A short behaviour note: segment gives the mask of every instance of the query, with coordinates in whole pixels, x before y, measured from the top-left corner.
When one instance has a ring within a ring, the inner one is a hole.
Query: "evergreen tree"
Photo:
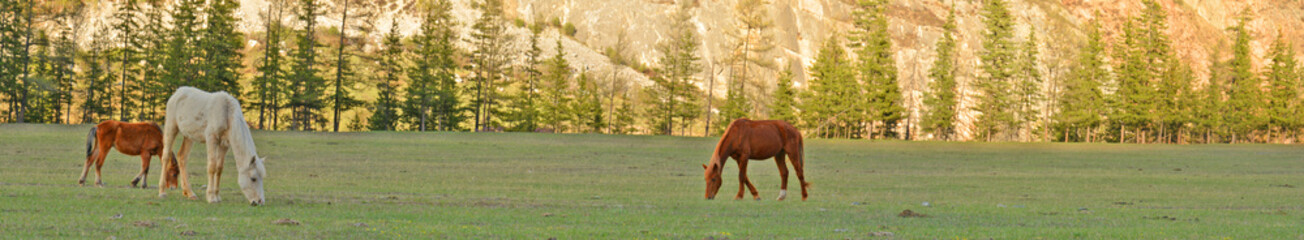
[[[610,129],[610,134],[626,134],[633,133],[636,129],[634,128],[635,122],[633,102],[633,98],[628,91],[621,98],[621,102],[620,107],[613,112],[614,118],[611,124]]]
[[[1151,112],[1154,108],[1154,99],[1155,90],[1151,84],[1151,76],[1147,69],[1144,48],[1140,47],[1145,43],[1143,32],[1137,25],[1137,20],[1128,20],[1124,25],[1121,43],[1116,45],[1114,54],[1117,64],[1114,68],[1117,74],[1118,89],[1115,93],[1115,103],[1111,106],[1113,113],[1109,118],[1118,124],[1119,136],[1118,142],[1126,142],[1128,129],[1133,129],[1134,140],[1138,143],[1142,142],[1144,133],[1142,127],[1149,122],[1152,117]]]
[[[498,89],[504,74],[504,70],[513,54],[509,45],[514,37],[507,30],[506,21],[503,16],[502,0],[484,0],[474,5],[482,13],[472,28],[471,43],[475,48],[471,56],[473,64],[472,71],[476,73],[472,81],[475,81],[473,101],[475,118],[474,126],[477,130],[500,126],[502,125],[495,121],[493,116],[499,112],[496,105],[501,95]]]
[[[1233,48],[1233,57],[1229,63],[1229,86],[1227,105],[1224,115],[1231,128],[1232,137],[1231,142],[1236,143],[1251,140],[1250,134],[1266,125],[1265,120],[1261,113],[1262,105],[1259,97],[1263,94],[1260,88],[1262,81],[1252,71],[1249,44],[1250,38],[1249,31],[1244,24],[1249,21],[1248,17],[1242,17],[1239,23],[1231,29],[1235,35]]]
[[[455,61],[457,53],[456,44],[459,34],[456,30],[458,24],[452,14],[452,4],[447,0],[435,0],[427,3],[420,32],[412,38],[415,46],[415,57],[410,61],[414,64],[409,70],[410,81],[406,91],[406,98],[402,110],[403,118],[413,130],[424,131],[432,130],[447,131],[459,130],[461,124],[466,118],[466,110],[461,101],[459,89],[457,85],[455,71],[460,65]]]
[[[1064,93],[1059,99],[1060,110],[1054,119],[1058,123],[1057,131],[1063,136],[1061,140],[1066,142],[1073,141],[1094,141],[1094,133],[1102,123],[1106,99],[1101,87],[1110,77],[1104,58],[1104,49],[1099,24],[1093,22],[1088,26],[1086,44],[1081,49],[1077,58],[1076,68],[1073,69],[1064,85]]]
[[[205,27],[199,34],[197,44],[202,52],[203,64],[195,65],[202,73],[199,77],[196,86],[207,91],[224,91],[240,100],[244,91],[239,83],[240,75],[240,70],[244,68],[241,61],[243,57],[242,51],[245,37],[242,33],[236,31],[235,24],[240,20],[234,16],[234,10],[239,8],[239,3],[234,0],[212,0],[208,6],[203,8],[204,12]]]
[[[955,138],[956,126],[958,119],[958,103],[960,94],[956,77],[956,40],[953,34],[956,30],[955,14],[953,10],[948,16],[947,22],[943,26],[943,35],[936,45],[937,57],[929,73],[929,77],[933,80],[929,85],[931,93],[925,96],[924,103],[928,108],[922,119],[923,130],[933,133],[935,138],[945,140],[951,140]]]
[[[282,39],[283,25],[280,20],[283,12],[284,4],[283,0],[277,0],[271,3],[267,12],[265,31],[264,48],[262,62],[258,69],[262,75],[253,82],[253,91],[257,93],[258,99],[258,129],[278,129],[280,106],[288,94],[284,85],[287,80],[287,74],[282,63],[285,57],[282,53],[284,45]]]
[[[1278,138],[1282,140],[1298,131],[1301,124],[1300,114],[1301,114],[1299,93],[1300,79],[1300,73],[1295,57],[1295,52],[1292,46],[1279,30],[1278,36],[1269,50],[1270,63],[1265,77],[1269,85],[1270,94],[1268,94],[1269,104],[1267,109],[1268,113],[1269,131],[1279,131]],[[1269,139],[1274,138],[1270,134]]]
[[[572,91],[575,95],[570,107],[570,113],[568,113],[575,122],[576,132],[593,133],[601,133],[602,128],[606,125],[604,119],[604,111],[601,105],[601,94],[597,91],[600,87],[585,73],[581,73],[577,79],[576,88]]]
[[[862,97],[855,79],[855,73],[851,63],[836,34],[828,38],[818,54],[815,62],[810,69],[812,79],[808,80],[809,87],[801,96],[800,109],[802,109],[800,116],[805,128],[812,133],[808,136],[828,138],[843,137],[848,138],[852,137],[852,126],[858,124],[857,120],[848,118],[849,114],[857,112],[861,105],[855,104]]]
[[[772,96],[774,99],[769,108],[769,113],[770,119],[777,120],[783,120],[795,124],[797,119],[796,115],[797,93],[793,86],[792,79],[793,75],[791,71],[784,71],[779,76],[777,85]]]
[[[539,69],[542,63],[541,61],[542,51],[539,45],[539,35],[542,30],[541,25],[536,24],[531,27],[530,43],[530,47],[525,53],[525,61],[522,67],[525,75],[519,85],[518,96],[514,97],[511,102],[511,106],[512,112],[503,118],[505,122],[510,123],[511,127],[508,131],[525,132],[533,131],[538,128],[539,106],[537,103],[539,92],[539,81],[542,73]]]
[[[1015,87],[1016,94],[1015,98],[1017,103],[1016,116],[1016,124],[1020,126],[1022,130],[1016,134],[1026,133],[1024,141],[1032,141],[1033,134],[1036,129],[1035,125],[1039,115],[1037,103],[1043,100],[1042,87],[1043,80],[1039,70],[1037,56],[1038,54],[1035,30],[1030,32],[1027,41],[1024,42],[1021,53],[1015,68],[1016,72],[1015,75],[1018,82]]]
[[[72,104],[74,88],[76,47],[75,43],[71,38],[71,28],[62,28],[58,38],[51,43],[52,59],[49,60],[50,70],[46,75],[52,82],[54,90],[52,94],[48,95],[53,106],[54,110],[53,115],[56,120],[52,122],[70,124],[71,122]],[[58,121],[59,115],[62,115],[62,119]]]
[[[373,113],[368,119],[369,124],[367,129],[374,130],[378,130],[393,131],[397,129],[399,103],[398,102],[397,89],[403,69],[401,60],[404,50],[401,44],[401,37],[398,31],[397,19],[391,22],[390,32],[384,36],[384,48],[381,53],[381,61],[380,70],[383,75],[380,82],[376,83],[378,94]]]
[[[668,41],[659,46],[659,51],[664,54],[660,60],[662,66],[660,80],[654,80],[654,89],[648,92],[654,111],[650,114],[654,128],[661,134],[673,135],[675,127],[682,127],[700,115],[696,102],[698,89],[692,84],[693,75],[701,70],[700,59],[697,55],[699,45],[691,19],[690,6],[685,3],[681,3],[679,9],[671,18],[671,27],[672,31]]]
[[[304,28],[298,33],[296,47],[292,56],[293,63],[288,80],[290,95],[287,104],[291,111],[291,129],[302,131],[310,131],[314,129],[314,123],[321,124],[324,119],[320,111],[325,107],[325,91],[326,81],[318,73],[317,53],[316,49],[319,45],[315,37],[316,18],[319,14],[318,5],[314,0],[301,0],[298,19],[304,23]]]
[[[113,16],[118,22],[112,28],[118,32],[121,43],[120,52],[120,78],[122,82],[119,88],[119,98],[118,104],[121,108],[118,119],[122,121],[130,121],[132,111],[138,111],[139,103],[142,97],[140,92],[135,90],[141,85],[138,79],[139,57],[135,55],[143,50],[144,44],[139,32],[141,27],[138,19],[142,13],[139,0],[125,0]],[[134,90],[128,91],[129,85]]]
[[[164,121],[164,108],[169,97],[175,91],[166,66],[171,66],[170,56],[174,49],[170,47],[171,39],[171,31],[164,26],[164,7],[161,2],[150,1],[151,7],[145,14],[145,20],[141,28],[141,35],[144,45],[143,49],[151,49],[142,52],[141,81],[136,85],[139,91],[143,93],[139,119],[146,119],[154,121]]]
[[[1202,131],[1203,138],[1205,143],[1221,142],[1218,139],[1224,129],[1226,124],[1224,123],[1227,104],[1225,98],[1227,92],[1229,77],[1227,62],[1220,60],[1222,56],[1221,48],[1215,48],[1210,55],[1209,74],[1210,76],[1201,93],[1198,100],[1200,102],[1196,116],[1197,121],[1197,125]]]
[[[981,94],[978,105],[974,110],[981,113],[975,123],[977,136],[987,141],[996,140],[999,134],[1010,129],[1015,117],[1007,106],[1012,106],[1010,97],[1011,81],[1013,77],[1016,58],[1015,44],[1012,40],[1014,33],[1014,22],[1004,0],[985,1],[982,11],[982,16],[986,29],[982,38],[983,48],[979,54],[984,74],[979,76],[977,85]]]
[[[871,125],[869,129],[869,138],[888,137],[895,137],[899,135],[896,131],[898,122],[905,117],[906,111],[903,104],[901,90],[897,82],[897,71],[891,48],[891,39],[887,30],[888,26],[886,12],[888,3],[883,0],[858,0],[853,21],[855,29],[849,37],[852,45],[857,46],[856,53],[859,59],[857,67],[860,81],[864,86],[865,97],[863,110],[865,111],[863,118],[859,116],[850,116],[855,121],[866,121]]]
[[[22,71],[21,67],[23,56],[23,40],[25,36],[26,28],[24,12],[26,9],[24,5],[30,5],[30,0],[26,4],[19,0],[0,0],[0,98],[6,106],[5,113],[1,122],[15,122],[19,106],[19,89],[22,83],[19,78]]]
[[[543,77],[544,83],[541,89],[541,98],[540,124],[552,128],[554,132],[565,132],[567,124],[572,120],[569,114],[572,99],[567,94],[570,88],[569,77],[571,73],[571,69],[568,61],[564,58],[565,54],[560,38],[556,43],[556,52],[554,56],[545,63],[545,71]]]
[[[216,78],[200,78],[200,66],[195,66],[202,51],[198,46],[202,22],[196,12],[203,5],[203,0],[178,0],[169,15],[172,19],[171,26],[166,36],[168,43],[162,70],[164,75],[160,86],[167,93],[160,97],[160,107],[164,107],[168,98],[179,86],[193,86],[208,91],[218,91],[212,88],[214,84],[207,84],[206,80],[212,80]]]
[[[49,37],[43,30],[36,30],[31,43],[31,62],[29,65],[31,76],[24,79],[27,90],[26,90],[28,102],[24,121],[32,123],[50,123],[54,121],[55,112],[57,108],[54,106],[58,99],[53,99],[49,96],[54,95],[54,87],[50,78],[52,57]]]
[[[83,111],[82,123],[97,123],[100,121],[111,118],[111,97],[108,93],[111,89],[112,80],[106,66],[108,62],[107,57],[103,55],[108,43],[103,42],[107,39],[101,35],[93,40],[88,51],[84,54],[83,63],[88,67],[83,76],[85,96],[83,104],[81,108]]]

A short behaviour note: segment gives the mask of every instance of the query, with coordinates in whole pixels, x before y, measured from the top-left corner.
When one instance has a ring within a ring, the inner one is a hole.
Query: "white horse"
[[[239,175],[238,180],[241,190],[252,205],[256,206],[264,203],[263,181],[266,176],[264,165],[265,159],[258,157],[254,142],[238,101],[226,92],[211,93],[191,87],[180,87],[170,98],[167,103],[163,140],[164,156],[172,156],[172,144],[180,132],[182,140],[177,163],[183,172],[178,179],[184,195],[193,200],[197,198],[190,188],[187,174],[184,174],[192,141],[206,143],[208,155],[207,164],[208,180],[206,197],[211,204],[221,201],[218,191],[225,155],[229,148],[234,154]],[[159,197],[165,197],[164,179],[160,177]],[[163,159],[165,170],[170,161]]]

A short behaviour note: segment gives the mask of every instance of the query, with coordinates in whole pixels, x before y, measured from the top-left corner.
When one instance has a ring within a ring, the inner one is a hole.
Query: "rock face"
[[[545,32],[540,42],[545,55],[550,55],[559,36],[567,50],[569,59],[579,71],[610,73],[614,70],[600,50],[614,45],[622,33],[627,37],[628,49],[636,61],[655,67],[661,54],[655,49],[658,43],[664,41],[669,30],[669,16],[676,9],[675,0],[504,0],[508,18],[534,22],[556,18],[576,26],[578,33],[572,37],[564,37],[555,30]],[[1287,39],[1304,39],[1304,5],[1304,1],[1258,0],[1157,0],[1167,13],[1170,38],[1175,52],[1186,64],[1191,65],[1199,79],[1206,79],[1210,59],[1216,49],[1227,49],[1230,42],[1226,28],[1236,25],[1239,14],[1248,12],[1253,20],[1246,24],[1254,36],[1251,46],[1256,68],[1263,65],[1268,48],[1280,32]],[[980,37],[984,29],[980,15],[981,1],[890,0],[889,25],[901,84],[913,121],[917,121],[923,94],[927,93],[927,73],[935,56],[935,43],[941,35],[941,26],[953,8],[958,17],[960,85],[967,93],[960,106],[967,109],[975,104],[971,83],[980,72],[977,54],[982,47]],[[1065,76],[1083,39],[1086,23],[1101,22],[1108,43],[1121,32],[1118,28],[1127,17],[1137,16],[1144,7],[1140,0],[1010,0],[1009,6],[1017,23],[1016,37],[1021,41],[1033,30],[1043,42],[1039,46],[1042,75],[1050,79]],[[770,55],[778,68],[792,70],[797,76],[796,81],[803,86],[807,75],[805,68],[811,65],[821,43],[832,34],[849,32],[853,0],[769,0],[765,7],[774,22],[773,35],[776,48]],[[728,33],[737,31],[734,8],[738,0],[693,0],[693,20],[703,46],[700,51],[703,66],[699,86],[706,89],[708,79],[715,78],[715,96],[723,96],[725,76],[714,74],[721,69],[731,41]],[[404,36],[417,32],[417,0],[369,0],[355,2],[350,11],[367,17],[351,17],[350,24],[370,25],[371,32],[351,31],[354,35],[368,35],[371,43],[377,43],[381,34],[388,32],[390,20],[397,18]],[[105,30],[119,0],[101,0],[85,7],[77,19],[78,37],[85,45],[94,32]],[[272,0],[241,0],[239,30],[250,33],[263,31],[265,11]],[[342,0],[318,0],[327,12],[318,19],[324,27],[338,27]],[[469,33],[469,26],[479,14],[468,0],[455,0],[455,14],[463,24],[463,34]],[[528,29],[513,27],[518,47],[528,49]],[[647,78],[630,68],[617,68],[618,72],[643,84],[648,84]],[[976,112],[962,110],[961,126],[969,126]],[[1296,51],[1304,50],[1304,40],[1294,41]],[[283,21],[293,22],[293,16],[287,14]],[[1225,50],[1220,56],[1225,59],[1231,55]],[[773,74],[762,81],[774,82]]]

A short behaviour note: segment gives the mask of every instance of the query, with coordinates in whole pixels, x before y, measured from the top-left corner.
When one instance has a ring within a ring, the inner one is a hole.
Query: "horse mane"
[[[227,131],[226,131],[228,143],[234,152],[244,153],[248,156],[257,156],[256,146],[253,141],[250,129],[244,118],[239,101],[224,91],[220,91],[212,93],[222,102],[227,125]]]
[[[735,127],[749,121],[747,118],[740,118],[731,122],[725,130],[713,153],[710,163],[719,167],[723,166],[725,161],[729,156],[721,156],[722,152],[727,152],[732,149],[728,149],[733,141],[737,141],[738,133],[734,132],[739,128]]]

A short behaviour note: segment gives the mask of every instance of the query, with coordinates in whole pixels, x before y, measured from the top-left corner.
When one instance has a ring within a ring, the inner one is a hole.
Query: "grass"
[[[807,140],[808,180],[814,183],[809,201],[792,201],[799,192],[794,176],[789,201],[776,201],[778,177],[772,161],[752,162],[749,172],[763,200],[729,200],[737,189],[736,165],[728,164],[720,199],[704,201],[701,165],[714,146],[713,138],[492,133],[342,133],[254,132],[260,153],[268,159],[267,206],[248,207],[234,180],[234,163],[228,161],[221,192],[224,203],[185,200],[177,189],[161,200],[154,189],[126,188],[139,166],[138,158],[111,153],[104,168],[106,188],[82,187],[75,184],[84,160],[84,137],[89,126],[0,124],[0,236],[19,238],[174,238],[187,231],[199,238],[299,238],[620,239],[869,239],[874,238],[929,239],[1304,239],[1304,191],[1304,148],[1288,145],[1155,145],[963,143],[828,140]],[[203,195],[203,147],[193,152],[188,171],[196,191]],[[905,219],[896,215],[906,209],[929,216]],[[287,217],[303,224],[296,226],[275,225],[271,222]],[[148,183],[157,184],[157,161]],[[889,231],[894,237],[876,236]]]

